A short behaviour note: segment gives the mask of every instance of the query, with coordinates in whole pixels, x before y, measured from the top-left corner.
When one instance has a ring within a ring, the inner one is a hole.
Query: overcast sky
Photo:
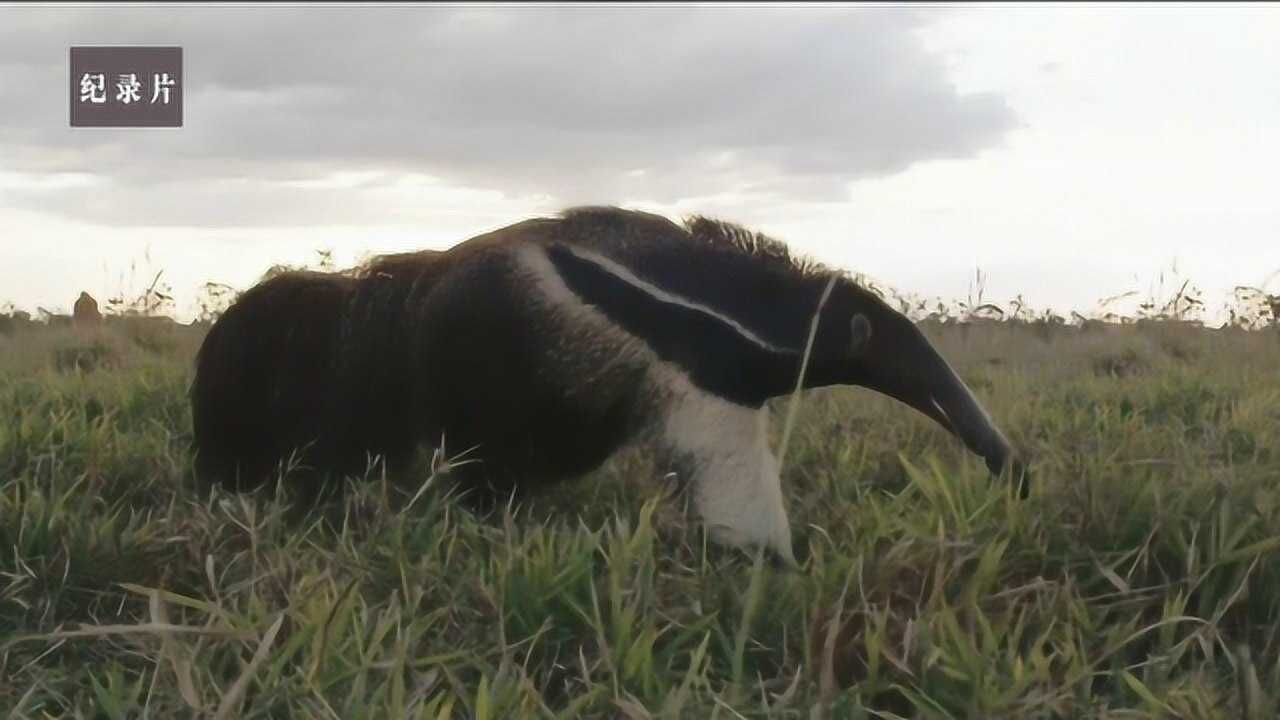
[[[1090,313],[1106,295],[1158,291],[1159,274],[1191,279],[1219,306],[1232,286],[1280,283],[1280,6],[859,6],[851,7],[461,6],[7,6],[0,11],[0,300],[66,310],[82,288],[99,297],[142,289],[160,269],[177,296],[179,315],[189,316],[203,280],[248,287],[273,263],[311,261],[322,247],[344,265],[376,252],[451,245],[476,233],[575,204],[618,204],[678,215],[707,213],[766,231],[821,259],[915,295],[965,298],[979,267],[986,277],[986,299],[1002,304],[1020,293],[1033,306]],[[180,45],[184,48],[185,126],[180,129],[96,129],[68,127],[68,47],[94,44]]]

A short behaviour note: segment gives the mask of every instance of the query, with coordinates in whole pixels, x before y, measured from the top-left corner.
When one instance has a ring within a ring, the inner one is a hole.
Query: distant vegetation
[[[787,457],[783,485],[804,558],[801,572],[776,569],[757,557],[713,548],[644,452],[628,452],[598,472],[525,506],[477,518],[450,495],[446,459],[424,452],[414,473],[386,478],[376,463],[346,496],[308,514],[289,508],[288,499],[200,492],[190,474],[188,389],[193,353],[231,291],[211,300],[204,321],[186,325],[148,317],[156,311],[107,302],[103,326],[88,331],[48,318],[0,317],[0,715],[17,718],[254,717],[964,718],[1085,717],[1275,718],[1280,712],[1280,321],[1276,296],[1243,290],[1227,328],[1200,327],[1189,286],[1123,317],[1065,318],[975,298],[939,307],[901,299],[1032,463],[1034,494],[1023,502],[929,420],[869,391],[842,389],[808,394]]]

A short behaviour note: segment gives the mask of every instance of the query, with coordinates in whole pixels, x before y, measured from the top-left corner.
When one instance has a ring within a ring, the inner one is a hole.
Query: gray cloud
[[[892,173],[924,160],[969,156],[998,142],[1017,120],[998,95],[958,95],[939,59],[925,52],[914,33],[929,17],[914,8],[404,7],[145,7],[29,8],[0,8],[0,95],[8,99],[0,123],[0,171],[23,173],[92,173],[102,181],[58,190],[9,188],[0,202],[111,224],[259,224],[387,219],[389,196],[370,192],[399,173],[425,173],[449,183],[517,195],[548,194],[561,203],[645,200],[660,202],[737,190],[807,200],[840,199],[849,180]],[[66,57],[70,44],[178,44],[185,48],[186,126],[178,131],[70,129],[66,119]],[[348,191],[308,189],[289,182],[352,170],[384,171],[385,178]]]

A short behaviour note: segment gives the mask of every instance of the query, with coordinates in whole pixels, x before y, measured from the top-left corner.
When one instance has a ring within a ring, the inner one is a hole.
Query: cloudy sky
[[[141,290],[161,269],[186,317],[206,279],[247,288],[274,262],[306,263],[326,248],[344,265],[376,252],[451,245],[476,233],[575,204],[618,204],[671,214],[707,213],[764,230],[819,258],[914,295],[965,298],[980,268],[987,299],[1002,304],[1020,293],[1034,307],[1093,312],[1100,298],[1190,279],[1218,305],[1234,285],[1280,284],[1280,6],[1072,6],[661,7],[657,6],[0,6],[0,303],[65,310],[81,288],[101,297]],[[180,45],[184,48],[185,126],[180,129],[71,129],[67,120],[68,47],[94,44]]]

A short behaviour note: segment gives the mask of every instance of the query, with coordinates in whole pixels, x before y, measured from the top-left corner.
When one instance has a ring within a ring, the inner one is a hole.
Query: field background
[[[14,322],[0,328],[0,715],[17,718],[326,717],[334,718],[567,717],[1275,718],[1280,700],[1280,329],[1207,329],[1168,315],[1130,323],[1069,323],[1047,316],[983,322],[976,306],[963,323],[936,317],[924,327],[1032,464],[1033,495],[1023,502],[928,419],[867,390],[839,389],[806,394],[786,458],[783,487],[804,560],[799,572],[776,568],[760,557],[714,548],[642,451],[627,451],[596,473],[523,506],[479,518],[448,493],[447,464],[424,452],[417,470],[398,479],[375,468],[343,498],[307,515],[291,511],[287,499],[200,492],[190,475],[188,386],[193,356],[205,328],[142,317],[113,317],[99,330]]]

